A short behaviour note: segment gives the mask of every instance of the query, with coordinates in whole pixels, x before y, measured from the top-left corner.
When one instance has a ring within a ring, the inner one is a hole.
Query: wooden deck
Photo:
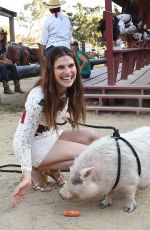
[[[121,77],[121,65],[120,65],[117,77],[116,84],[113,86],[108,86],[107,68],[103,67],[93,70],[90,79],[83,79],[84,91],[85,91],[84,96],[87,103],[87,110],[100,111],[120,111],[135,112],[138,114],[142,112],[150,112],[150,65],[143,68],[139,70],[135,70],[133,74],[128,76],[128,79],[122,80]]]

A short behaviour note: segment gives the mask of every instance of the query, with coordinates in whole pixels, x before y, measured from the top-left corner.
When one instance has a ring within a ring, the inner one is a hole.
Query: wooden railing
[[[121,79],[127,79],[129,74],[132,74],[134,70],[136,70],[140,69],[146,65],[150,65],[150,48],[140,47],[142,48],[130,48],[119,50],[113,50],[113,29],[112,21],[113,17],[112,12],[112,0],[105,0],[105,11],[103,12],[103,16],[105,20],[106,24],[106,29],[105,36],[107,51],[106,49],[107,65],[108,81],[108,85],[112,86],[116,84],[117,75],[118,73],[119,63],[122,62]]]
[[[118,71],[119,65],[121,61],[122,63],[121,76],[121,80],[123,79],[127,79],[129,74],[134,74],[132,73],[136,70],[139,70],[146,65],[149,65],[150,63],[150,48],[126,48],[128,49],[118,50],[113,50],[114,68],[114,74],[115,82],[116,82]]]

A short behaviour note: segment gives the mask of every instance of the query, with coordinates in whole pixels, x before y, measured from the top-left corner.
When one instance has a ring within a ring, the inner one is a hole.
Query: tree
[[[74,39],[82,42],[83,41],[90,43],[94,46],[100,46],[102,41],[101,36],[97,29],[99,20],[100,20],[103,8],[98,6],[94,8],[88,7],[84,7],[82,4],[78,3],[77,4],[74,8],[76,12],[76,13],[73,14],[68,12],[69,13],[67,13],[71,20],[73,27],[73,35]]]
[[[22,28],[23,33],[21,33],[25,36],[20,35],[24,38],[22,40],[25,42],[36,42],[34,41],[38,38],[42,23],[41,20],[45,14],[46,12],[46,8],[42,1],[38,0],[32,0],[32,3],[25,4],[24,7],[24,14],[22,11],[18,17],[18,21],[20,28]]]

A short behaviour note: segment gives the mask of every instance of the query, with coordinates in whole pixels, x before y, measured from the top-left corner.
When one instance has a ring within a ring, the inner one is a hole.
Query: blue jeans
[[[7,81],[9,80],[8,75],[9,75],[9,71],[10,71],[13,78],[13,80],[17,80],[19,81],[20,79],[19,74],[18,76],[16,65],[14,64],[0,64],[0,76],[2,81],[5,81],[3,80]]]
[[[45,49],[44,54],[47,58],[49,52],[54,46],[52,44],[51,46]]]

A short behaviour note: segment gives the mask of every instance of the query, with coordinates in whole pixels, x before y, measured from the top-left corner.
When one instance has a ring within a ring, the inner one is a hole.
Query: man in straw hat
[[[51,14],[51,15],[47,17],[44,23],[41,35],[41,37],[38,43],[41,52],[41,56],[43,57],[47,55],[49,51],[50,48],[54,46],[65,46],[69,48],[70,48],[70,44],[72,35],[72,27],[69,19],[67,15],[62,14],[61,9],[61,5],[65,3],[65,1],[53,0],[49,0],[48,3],[44,2],[44,4],[48,7]]]

